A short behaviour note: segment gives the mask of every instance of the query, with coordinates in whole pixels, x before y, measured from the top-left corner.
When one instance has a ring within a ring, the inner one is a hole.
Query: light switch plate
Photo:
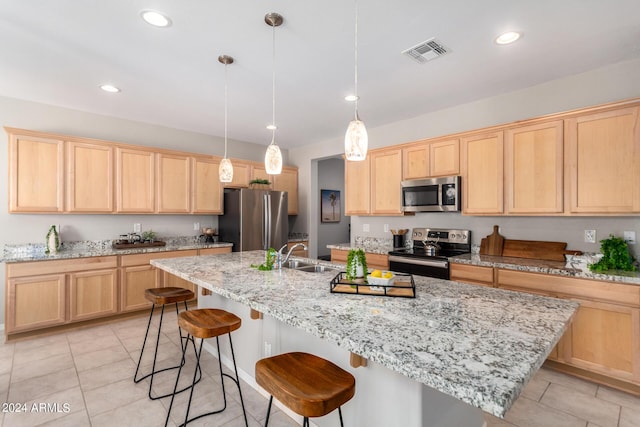
[[[636,235],[635,231],[624,231],[624,240],[629,244],[636,244]]]
[[[363,232],[369,232],[370,230],[370,225],[368,224],[363,224]]]
[[[584,233],[584,241],[590,243],[595,243],[596,241],[596,230],[585,230]]]
[[[140,233],[141,231],[141,224],[139,223],[134,223],[133,228],[133,232],[136,233]]]

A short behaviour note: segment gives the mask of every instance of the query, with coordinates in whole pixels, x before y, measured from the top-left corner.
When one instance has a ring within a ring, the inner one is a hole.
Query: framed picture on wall
[[[341,209],[340,190],[331,190],[321,189],[321,199],[320,203],[321,209],[321,222],[326,223],[333,223],[340,222],[341,214]]]

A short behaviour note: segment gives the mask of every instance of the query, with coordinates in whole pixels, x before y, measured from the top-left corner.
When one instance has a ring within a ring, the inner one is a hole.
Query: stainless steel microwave
[[[404,212],[434,212],[457,211],[461,210],[461,176],[452,176],[448,177],[441,177],[401,181],[402,195],[402,204]]]

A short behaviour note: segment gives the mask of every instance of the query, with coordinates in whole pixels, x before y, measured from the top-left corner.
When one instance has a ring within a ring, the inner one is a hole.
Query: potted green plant
[[[350,249],[347,256],[346,277],[347,280],[351,281],[362,278],[364,279],[364,283],[367,283],[366,272],[367,274],[367,266],[366,257],[365,253],[363,249]]]
[[[271,182],[270,181],[266,179],[257,178],[252,180],[249,183],[249,187],[253,189],[266,189],[266,190],[270,189]]]
[[[629,251],[627,242],[621,238],[610,235],[609,239],[600,240],[603,257],[596,263],[589,265],[589,269],[594,272],[605,272],[611,270],[636,271],[637,269],[634,263],[635,260]]]
[[[152,243],[154,242],[157,235],[157,233],[152,230],[147,230],[142,233],[142,237],[141,235],[143,241],[149,241],[147,242]]]

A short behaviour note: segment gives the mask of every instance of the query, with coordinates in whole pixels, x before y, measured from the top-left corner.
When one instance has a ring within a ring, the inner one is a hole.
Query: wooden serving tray
[[[412,275],[408,274],[394,273],[396,277],[393,286],[373,286],[364,282],[364,279],[358,279],[350,281],[346,279],[346,272],[340,272],[331,282],[331,293],[338,293],[371,295],[395,297],[416,298],[415,285]]]
[[[113,243],[112,246],[115,249],[136,249],[152,247],[157,247],[166,246],[166,242],[162,241],[155,241],[151,243],[150,242],[140,243],[133,243],[121,244]]]

